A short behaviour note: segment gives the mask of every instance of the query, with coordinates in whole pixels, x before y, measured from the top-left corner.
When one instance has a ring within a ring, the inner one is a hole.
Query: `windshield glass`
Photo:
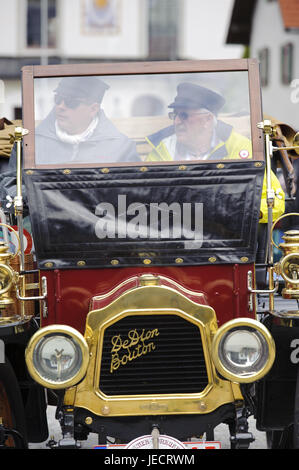
[[[133,266],[143,264],[161,265],[223,263],[252,262],[256,253],[257,225],[260,214],[260,198],[264,173],[263,132],[257,125],[262,119],[258,65],[255,60],[230,60],[226,61],[192,61],[97,64],[72,64],[26,67],[22,69],[24,125],[29,132],[24,137],[24,179],[39,266],[44,268]]]
[[[95,166],[114,164],[165,162],[181,161],[186,162],[232,159],[247,160],[253,158],[252,151],[248,75],[247,71],[213,72],[90,76],[46,77],[34,78],[34,120],[35,124],[34,153],[35,165],[76,166],[88,164]]]

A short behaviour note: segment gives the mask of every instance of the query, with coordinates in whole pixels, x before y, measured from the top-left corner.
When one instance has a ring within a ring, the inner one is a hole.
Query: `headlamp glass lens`
[[[224,343],[223,347],[223,351],[228,361],[230,361],[233,365],[243,367],[250,367],[259,359],[261,351],[261,343],[258,337],[253,333],[245,331],[235,331],[228,335]]]
[[[224,335],[219,344],[219,358],[226,369],[237,375],[244,376],[258,373],[265,365],[268,359],[269,352],[267,342],[259,331],[249,328],[248,329],[244,328],[240,329],[236,328]]]
[[[82,351],[75,339],[63,333],[54,335],[52,334],[41,338],[34,349],[33,358],[34,366],[42,378],[55,383],[64,382],[73,378],[78,372],[82,364]]]

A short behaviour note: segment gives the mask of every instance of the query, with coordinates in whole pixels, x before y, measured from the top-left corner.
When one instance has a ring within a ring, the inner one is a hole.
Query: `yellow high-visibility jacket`
[[[205,158],[206,160],[233,159],[239,158],[245,160],[252,159],[252,145],[249,139],[233,130],[231,126],[218,121],[217,131],[217,135],[220,139],[219,143],[213,148],[209,155]],[[153,149],[146,157],[146,161],[173,161],[173,156],[169,148],[174,147],[170,139],[174,139],[173,126],[163,130],[146,139]],[[272,212],[273,222],[279,218],[285,212],[285,194],[276,175],[271,170],[271,179],[272,187],[275,193],[274,207]],[[267,223],[268,219],[267,197],[266,174],[265,172],[263,183],[260,211],[260,223]]]

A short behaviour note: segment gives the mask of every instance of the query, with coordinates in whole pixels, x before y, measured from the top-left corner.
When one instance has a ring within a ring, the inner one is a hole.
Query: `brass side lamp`
[[[282,258],[274,265],[272,273],[282,277],[285,284],[285,286],[282,290],[282,297],[290,300],[292,299],[299,300],[299,230],[287,230],[282,237],[284,241],[278,245],[274,242],[272,237],[274,228],[277,223],[284,218],[290,216],[299,216],[299,213],[288,213],[278,218],[271,228],[271,241],[276,248],[282,251]],[[299,309],[290,311],[276,312],[274,308],[274,298],[270,296],[270,312],[277,316],[288,318],[299,318]],[[269,281],[273,282],[273,279]]]
[[[7,324],[20,320],[20,315],[14,292],[16,284],[19,282],[19,275],[11,266],[12,260],[19,254],[20,248],[15,253],[11,253],[7,244],[1,241],[0,246],[0,325]],[[6,224],[1,223],[0,226],[3,226],[12,230],[19,241],[18,233]]]
[[[273,241],[272,234],[274,228],[277,222],[288,216],[299,216],[299,213],[290,213],[282,216],[273,224],[271,235],[272,242],[274,246],[282,251],[282,258],[274,266],[274,272],[282,277],[285,283],[285,287],[282,291],[283,298],[290,299],[299,299],[299,230],[287,230],[281,238],[285,241],[278,245]]]

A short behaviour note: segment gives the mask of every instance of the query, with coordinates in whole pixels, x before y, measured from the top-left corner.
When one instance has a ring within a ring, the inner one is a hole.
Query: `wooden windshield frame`
[[[35,133],[34,110],[34,78],[41,78],[81,76],[133,75],[162,74],[198,72],[221,72],[248,71],[248,79],[252,148],[254,161],[264,161],[264,143],[262,130],[256,125],[263,120],[262,113],[261,92],[258,61],[254,59],[226,59],[219,60],[150,62],[85,64],[66,64],[42,66],[25,66],[22,70],[23,121],[23,125],[30,133],[24,137],[24,169],[33,169],[63,168],[70,167],[93,168],[133,166],[137,167],[144,166],[144,162],[105,163],[67,164],[56,165],[58,164],[39,165],[35,164]],[[159,165],[176,165],[180,163],[191,164],[198,163],[193,161],[183,162],[176,161],[162,162],[147,162],[146,166]]]

